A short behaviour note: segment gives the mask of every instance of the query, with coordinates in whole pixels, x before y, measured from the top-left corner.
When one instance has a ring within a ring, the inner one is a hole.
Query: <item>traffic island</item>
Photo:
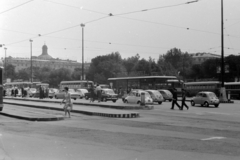
[[[54,121],[63,120],[65,116],[53,114],[47,113],[36,111],[31,111],[25,107],[16,105],[16,107],[14,106],[8,106],[3,109],[4,110],[0,112],[0,114],[6,116],[19,119],[31,121]]]
[[[72,113],[79,113],[87,115],[95,116],[99,116],[113,118],[135,118],[139,117],[139,113],[138,112],[126,111],[121,110],[104,108],[98,107],[78,106],[74,107],[73,108]],[[12,102],[8,102],[4,101],[5,104],[16,105],[28,107],[40,109],[51,110],[63,111],[62,106],[58,105],[60,104],[53,103],[45,104],[38,102],[34,102],[24,101]]]

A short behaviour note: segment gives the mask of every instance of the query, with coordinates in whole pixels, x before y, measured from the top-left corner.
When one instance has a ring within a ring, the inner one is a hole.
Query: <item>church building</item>
[[[76,62],[78,61],[68,60],[63,60],[58,58],[54,58],[48,54],[48,47],[44,44],[42,48],[42,54],[38,56],[32,56],[32,66],[35,67],[41,67],[39,68],[46,67],[50,67],[54,69],[65,68],[70,69],[68,70],[74,71],[75,68],[82,68],[82,63]],[[31,59],[29,58],[14,58],[10,56],[8,57],[6,57],[6,64],[11,64],[15,66],[15,71],[17,72],[22,69],[31,67]],[[84,65],[84,69],[88,69],[90,65],[89,63],[85,63]],[[4,58],[3,61],[4,63]]]

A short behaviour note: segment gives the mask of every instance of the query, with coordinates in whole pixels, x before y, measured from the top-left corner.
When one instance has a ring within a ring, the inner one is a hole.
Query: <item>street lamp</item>
[[[225,72],[224,59],[224,26],[223,15],[224,17],[223,12],[223,0],[221,0],[221,82],[220,97],[220,101],[227,101],[226,90],[224,84],[224,76]]]
[[[85,24],[82,23],[80,26],[82,27],[82,80],[84,80],[84,30]]]
[[[30,59],[31,63],[30,61],[31,65],[31,74],[30,72],[31,76],[30,74],[31,84],[32,82],[32,44],[33,40],[30,39],[29,42],[30,40]]]
[[[7,76],[6,71],[6,54],[7,48],[5,46],[4,50],[5,48],[5,55],[4,66],[4,70],[5,72],[4,71],[5,76],[5,80]]]

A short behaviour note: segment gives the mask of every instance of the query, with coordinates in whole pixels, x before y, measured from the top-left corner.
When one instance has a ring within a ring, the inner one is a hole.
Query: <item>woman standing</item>
[[[64,102],[65,99],[65,104],[63,110],[64,108],[65,113],[65,117],[66,116],[68,112],[69,118],[71,118],[70,112],[71,112],[73,105],[71,100],[71,96],[69,92],[68,91],[68,87],[64,87],[64,89],[65,93],[64,98],[60,105]]]

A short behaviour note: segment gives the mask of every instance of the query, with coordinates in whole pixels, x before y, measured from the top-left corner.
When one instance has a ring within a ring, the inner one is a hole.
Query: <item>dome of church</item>
[[[44,44],[42,48],[42,54],[39,56],[37,57],[40,59],[49,60],[50,59],[54,59],[49,55],[48,54],[48,50],[47,52],[48,48],[46,44]]]
[[[43,55],[43,54],[37,57],[40,59],[44,59],[47,60],[50,59],[54,59],[49,55]]]

